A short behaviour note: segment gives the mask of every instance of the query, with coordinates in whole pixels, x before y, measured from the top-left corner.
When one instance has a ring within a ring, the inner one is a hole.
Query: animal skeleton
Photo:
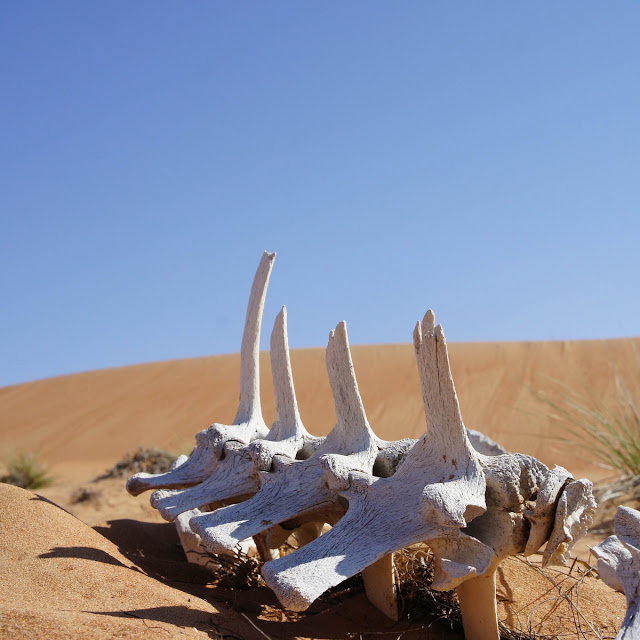
[[[429,545],[437,559],[433,589],[457,589],[468,638],[496,638],[495,571],[500,560],[515,553],[530,555],[547,543],[542,562],[564,562],[572,545],[588,529],[595,506],[589,480],[576,481],[561,467],[550,468],[528,455],[508,453],[480,433],[465,430],[451,374],[444,333],[430,310],[415,328],[414,341],[428,429],[419,440],[382,441],[371,431],[359,393],[344,321],[331,332],[326,356],[338,422],[326,438],[313,438],[302,425],[296,401],[288,347],[285,308],[278,314],[270,342],[277,415],[271,430],[267,432],[260,410],[258,354],[260,328],[267,285],[275,254],[264,253],[252,288],[242,344],[240,405],[233,426],[214,424],[196,435],[196,447],[189,458],[165,474],[137,474],[128,480],[127,489],[135,495],[152,488],[165,489],[152,493],[152,503],[167,520],[176,520],[188,556],[200,544],[213,553],[228,552],[250,536],[254,538],[266,563],[262,569],[266,581],[286,607],[303,611],[325,590],[362,571],[368,597],[387,614],[396,618],[392,563],[392,552],[419,541]],[[279,559],[273,551],[295,530],[304,547]],[[320,537],[324,523],[334,526]]]

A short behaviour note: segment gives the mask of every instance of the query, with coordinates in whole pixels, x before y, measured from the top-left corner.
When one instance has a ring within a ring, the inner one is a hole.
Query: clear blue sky
[[[451,341],[580,339],[640,335],[640,2],[390,2],[386,0],[301,2],[26,1],[0,5],[0,385],[84,370],[142,362],[238,351],[251,280],[263,250],[278,251],[265,311],[264,349],[277,311],[287,304],[292,347],[325,346],[330,328],[347,319],[351,343],[409,342],[415,321],[431,306]]]

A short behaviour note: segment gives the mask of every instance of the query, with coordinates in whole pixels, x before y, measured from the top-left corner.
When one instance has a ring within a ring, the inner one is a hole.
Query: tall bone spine
[[[246,444],[257,437],[262,437],[269,433],[262,417],[259,390],[259,353],[260,333],[264,304],[269,280],[276,254],[265,252],[260,262],[252,285],[247,312],[241,350],[240,394],[239,407],[234,424],[229,426],[214,423],[206,430],[199,432],[196,436],[196,445],[187,462],[166,473],[160,474],[139,473],[128,478],[126,490],[134,496],[150,489],[177,489],[187,487],[204,481],[209,477],[221,456],[225,441],[232,439]]]

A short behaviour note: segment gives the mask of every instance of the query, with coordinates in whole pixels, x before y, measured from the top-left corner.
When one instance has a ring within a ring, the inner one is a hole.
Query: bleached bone
[[[210,510],[223,504],[236,503],[253,495],[260,488],[259,469],[269,470],[273,455],[285,455],[292,458],[307,458],[319,446],[323,439],[312,436],[306,431],[300,417],[293,383],[287,335],[287,308],[283,307],[276,319],[271,337],[271,360],[276,403],[276,419],[265,439],[253,441],[249,446],[230,440],[225,443],[223,457],[219,459],[209,478],[193,487],[177,491],[155,491],[151,497],[151,503],[169,522],[182,513],[208,505]]]
[[[390,479],[380,479],[350,468],[347,460],[323,456],[329,484],[338,481],[349,504],[347,513],[329,533],[299,551],[264,565],[263,576],[285,606],[302,611],[325,590],[404,546],[425,541],[433,550],[436,560],[433,589],[457,588],[467,638],[498,638],[495,596],[495,570],[500,560],[514,553],[532,553],[549,539],[545,559],[561,560],[572,543],[586,529],[595,506],[588,481],[573,482],[566,470],[557,467],[553,472],[533,458],[519,454],[483,455],[473,450],[466,435],[450,371],[444,334],[430,311],[413,334],[421,380],[428,429]]]
[[[479,456],[487,482],[487,511],[469,523],[464,531],[491,547],[495,554],[491,566],[483,575],[469,579],[457,588],[466,637],[491,640],[499,637],[495,594],[496,572],[499,563],[507,557],[518,554],[528,556],[539,551],[546,542],[542,560],[543,567],[550,563],[565,564],[570,550],[578,539],[586,533],[592,521],[596,505],[592,495],[592,486],[589,480],[574,480],[564,468],[558,466],[551,470],[534,458],[520,454],[504,454],[496,457]]]
[[[335,522],[342,515],[344,508],[335,489],[325,484],[322,456],[329,453],[347,458],[351,467],[371,473],[377,458],[382,458],[381,469],[392,471],[397,461],[411,444],[411,440],[401,443],[385,443],[377,438],[369,426],[359,392],[349,349],[346,324],[342,321],[330,335],[326,355],[327,365],[336,411],[337,421],[334,428],[313,455],[306,460],[294,460],[291,456],[276,454],[266,461],[262,451],[258,458],[262,469],[270,468],[260,474],[262,485],[258,493],[247,501],[192,518],[190,525],[201,537],[204,545],[214,553],[233,548],[240,539],[259,534],[277,524],[300,525],[307,522]],[[386,451],[385,444],[395,452],[396,459]],[[256,443],[249,448],[260,447],[261,443]]]
[[[177,516],[175,521],[180,543],[189,563],[198,564],[205,567],[211,565],[211,557],[202,546],[199,537],[190,528],[189,523],[189,519],[197,513],[197,509],[183,513]]]
[[[493,549],[494,557],[488,569],[482,575],[469,577],[456,588],[461,608],[466,637],[482,640],[491,640],[499,637],[495,594],[496,570],[500,562],[508,556],[517,554],[530,555],[537,552],[546,543],[542,564],[565,564],[572,547],[579,538],[585,535],[592,520],[596,505],[592,495],[592,483],[587,480],[574,480],[563,467],[549,468],[532,456],[502,452],[490,445],[476,456],[484,471],[486,482],[486,511],[468,524],[464,531]],[[428,425],[431,421],[430,408],[425,404]],[[476,451],[487,445],[486,441],[476,445]],[[424,319],[431,322],[429,312]]]
[[[181,514],[176,518],[175,523],[180,542],[188,562],[211,568],[218,568],[211,555],[202,547],[199,537],[189,528],[189,519],[199,511],[195,510]],[[186,462],[189,458],[185,455],[180,455],[171,465],[170,470],[172,471]]]
[[[273,456],[283,455],[296,459],[305,459],[311,456],[323,442],[325,438],[312,436],[305,428],[300,417],[296,396],[290,359],[287,331],[287,318],[286,307],[283,307],[276,319],[271,337],[270,348],[274,392],[276,408],[276,418],[267,437],[254,440],[249,446],[252,459],[258,470],[266,471],[270,469]]]
[[[300,550],[265,565],[262,571],[266,581],[286,607],[303,611],[324,591],[401,548],[422,541],[429,541],[437,558],[434,584],[436,588],[453,588],[469,575],[482,573],[489,567],[494,553],[489,547],[461,532],[469,520],[485,510],[485,482],[483,472],[468,439],[460,416],[452,380],[445,375],[448,368],[443,360],[447,358],[443,333],[425,325],[426,335],[417,334],[418,361],[421,370],[424,403],[430,405],[433,416],[427,432],[408,453],[394,475],[388,478],[377,478],[354,468],[347,459],[331,455],[321,456],[328,483],[343,487],[341,495],[349,501],[347,513],[330,531]]]
[[[239,406],[233,425],[223,425],[215,422],[208,428],[196,434],[196,445],[186,463],[173,470],[159,474],[139,473],[128,478],[126,490],[134,496],[150,489],[176,489],[191,486],[204,481],[210,476],[223,454],[225,443],[230,440],[243,444],[247,444],[258,437],[265,437],[268,431],[262,416],[259,388],[259,351],[262,316],[268,283],[276,253],[265,252],[260,262],[252,285],[246,317],[241,349],[240,388]]]
[[[640,640],[640,512],[629,507],[619,506],[614,519],[614,528],[615,534],[592,548],[593,553],[598,558],[597,566],[600,576],[605,583],[614,589],[625,594],[627,601],[627,612],[615,640]]]

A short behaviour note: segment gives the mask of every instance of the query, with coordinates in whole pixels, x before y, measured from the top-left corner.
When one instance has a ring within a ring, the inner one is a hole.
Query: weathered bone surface
[[[390,478],[376,478],[350,466],[348,459],[329,455],[322,456],[329,486],[335,486],[349,502],[347,513],[327,534],[294,553],[264,565],[263,576],[286,607],[302,611],[325,590],[402,547],[417,542],[428,542],[437,558],[433,589],[458,589],[468,637],[495,638],[498,632],[495,611],[495,569],[502,558],[515,553],[534,553],[548,540],[544,562],[562,560],[577,537],[585,532],[595,507],[589,481],[574,481],[565,470],[558,467],[552,471],[532,457],[519,454],[483,455],[472,449],[463,424],[450,371],[444,334],[429,311],[413,335],[421,381],[428,429]],[[487,618],[486,602],[494,603],[487,622],[478,627],[478,619]]]
[[[258,437],[264,437],[269,433],[262,416],[259,389],[259,356],[260,334],[264,304],[269,279],[276,254],[265,252],[261,260],[253,282],[248,307],[241,349],[241,374],[239,408],[233,425],[212,424],[209,428],[196,434],[196,446],[186,462],[178,467],[163,474],[137,473],[127,480],[127,490],[133,495],[138,495],[146,490],[159,488],[176,489],[190,486],[203,482],[209,478],[223,455],[225,443],[231,441],[247,444]]]
[[[627,601],[627,613],[615,640],[640,640],[640,512],[629,507],[619,506],[615,516],[614,523],[615,535],[609,537],[604,541],[591,549],[598,559],[598,571],[604,582],[614,589],[625,594]]]
[[[425,405],[430,407],[432,416],[428,431],[411,449],[394,475],[388,478],[378,478],[351,465],[350,460],[334,455],[320,455],[329,485],[343,489],[341,495],[349,501],[348,512],[328,533],[294,553],[266,564],[262,572],[268,584],[287,608],[303,611],[324,591],[402,547],[418,542],[429,541],[437,558],[434,587],[452,589],[469,575],[483,573],[489,566],[493,557],[493,550],[462,532],[468,521],[485,511],[485,478],[462,423],[452,382],[445,374],[448,368],[443,361],[447,356],[441,330],[435,331],[431,316],[425,321],[424,332],[416,331],[416,346]]]
[[[383,460],[379,467],[385,472],[392,473],[397,461],[412,444],[411,440],[387,443],[377,438],[369,426],[359,393],[349,349],[345,323],[340,323],[330,336],[326,354],[328,371],[336,410],[337,422],[334,428],[311,457],[305,460],[295,460],[292,456],[278,454],[266,458],[262,449],[256,458],[260,464],[262,485],[258,493],[247,501],[193,517],[190,522],[192,528],[202,539],[203,544],[212,552],[217,553],[234,548],[239,540],[262,533],[274,525],[294,520],[298,524],[310,522],[336,522],[345,510],[334,485],[339,484],[338,478],[330,487],[324,481],[323,456],[328,454],[349,459],[350,468],[372,473],[376,460]],[[262,447],[262,442],[255,442],[249,448],[254,450]]]
[[[271,468],[271,461],[274,455],[285,455],[293,459],[309,457],[324,439],[311,436],[305,429],[300,418],[292,376],[287,335],[286,309],[283,307],[276,320],[271,338],[271,355],[273,378],[276,401],[276,419],[265,439],[255,440],[248,446],[234,440],[228,440],[224,446],[224,456],[218,461],[209,478],[197,485],[180,491],[157,491],[152,494],[151,503],[168,520],[172,520],[181,513],[208,505],[209,510],[221,505],[238,502],[253,495],[260,487],[259,470]]]

